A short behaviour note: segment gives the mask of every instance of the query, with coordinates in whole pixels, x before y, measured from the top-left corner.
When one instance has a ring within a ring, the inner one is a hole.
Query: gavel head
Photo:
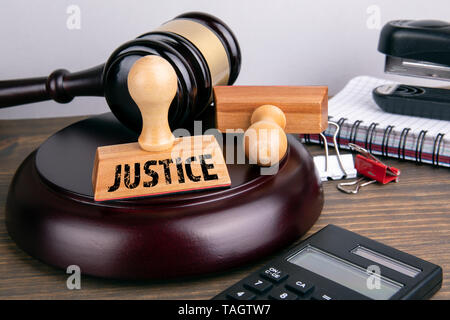
[[[161,56],[171,64],[177,75],[177,92],[171,104],[169,111],[169,123],[173,130],[196,118],[212,102],[212,87],[218,85],[232,85],[240,72],[241,57],[239,45],[234,35],[227,25],[216,17],[203,13],[192,12],[180,15],[164,24],[154,31],[144,34],[133,40],[124,44],[114,51],[105,65],[103,76],[104,94],[112,112],[127,127],[137,132],[141,132],[142,126],[142,120],[140,111],[128,92],[127,79],[130,69],[139,58],[149,55]]]

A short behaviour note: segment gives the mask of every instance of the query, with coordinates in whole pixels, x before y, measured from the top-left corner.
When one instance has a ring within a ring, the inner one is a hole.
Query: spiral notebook
[[[343,90],[329,100],[328,112],[330,121],[334,121],[340,125],[340,130],[337,137],[338,148],[349,149],[348,143],[355,143],[376,155],[386,156],[446,167],[450,167],[450,121],[439,120],[388,113],[379,108],[372,97],[372,90],[378,86],[394,82],[367,76],[358,76],[349,81]],[[319,135],[300,135],[305,143],[322,143]],[[327,138],[328,144],[332,145],[332,138],[335,130],[334,126],[330,126],[324,133]]]

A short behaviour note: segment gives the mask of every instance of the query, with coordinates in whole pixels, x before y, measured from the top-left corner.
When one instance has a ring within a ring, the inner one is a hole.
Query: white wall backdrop
[[[448,84],[435,81],[415,80],[411,78],[388,76],[383,73],[384,56],[376,50],[380,28],[389,20],[400,19],[435,19],[450,21],[450,0],[345,0],[341,1],[325,0],[166,0],[162,1],[150,0],[43,0],[39,1],[21,0],[2,0],[0,4],[0,79],[45,76],[58,68],[76,71],[103,63],[114,49],[123,43],[145,32],[150,31],[181,13],[189,11],[204,11],[217,16],[229,25],[239,40],[243,57],[241,72],[236,84],[261,85],[328,85],[331,95],[340,90],[351,77],[363,74],[400,80],[409,83],[436,85]],[[106,112],[109,108],[103,98],[93,97],[75,98],[70,104],[58,104],[54,102],[43,102],[0,110],[0,118],[32,118],[92,114]],[[70,9],[73,5],[80,10],[79,26],[71,19]]]

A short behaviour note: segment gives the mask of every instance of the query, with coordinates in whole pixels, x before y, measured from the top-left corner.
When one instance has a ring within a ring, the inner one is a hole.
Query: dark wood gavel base
[[[79,265],[82,274],[109,278],[132,279],[160,279],[198,275],[229,269],[273,253],[296,240],[310,228],[319,216],[323,205],[323,192],[311,157],[299,141],[292,137],[288,138],[290,146],[277,174],[270,176],[260,175],[260,168],[247,164],[228,164],[232,185],[229,189],[96,203],[93,199],[91,180],[95,151],[98,146],[136,141],[136,135],[124,127],[111,115],[107,114],[78,122],[56,133],[25,159],[17,171],[11,184],[6,205],[6,222],[9,233],[19,247],[37,259],[54,266],[65,269],[70,265]]]

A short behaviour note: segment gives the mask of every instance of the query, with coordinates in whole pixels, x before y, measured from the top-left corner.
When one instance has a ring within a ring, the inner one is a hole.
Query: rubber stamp
[[[243,145],[245,153],[251,164],[257,164],[264,167],[270,167],[276,165],[285,155],[288,148],[287,143],[286,133],[306,134],[323,132],[328,127],[328,88],[324,86],[215,86],[214,91],[214,97],[216,109],[215,120],[217,129],[224,133],[230,130],[245,130]]]
[[[272,105],[264,105],[257,108],[253,113],[251,119],[251,126],[245,131],[244,138],[244,149],[247,157],[251,163],[256,163],[260,166],[271,166],[279,162],[284,156],[287,150],[287,139],[286,134],[284,131],[286,124],[286,119],[285,115],[281,109]]]
[[[141,111],[143,122],[142,131],[139,137],[138,142],[99,147],[96,153],[93,174],[94,200],[99,201],[156,195],[216,188],[228,187],[231,183],[221,149],[214,136],[210,135],[175,138],[170,129],[168,119],[168,111],[171,103],[177,92],[177,75],[169,62],[158,56],[145,56],[135,62],[128,75],[128,83],[129,93]]]
[[[251,117],[256,108],[262,105],[274,105],[281,109],[286,116],[286,122],[285,133],[298,133],[308,134],[324,132],[328,125],[328,87],[324,86],[216,86],[214,89],[214,96],[216,108],[216,127],[220,130],[224,132],[228,129],[235,129],[239,128],[245,130],[251,125]]]

